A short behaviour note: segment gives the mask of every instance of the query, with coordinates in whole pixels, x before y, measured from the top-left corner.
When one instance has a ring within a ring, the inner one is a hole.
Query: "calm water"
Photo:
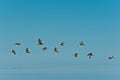
[[[0,69],[0,80],[120,80],[120,65],[92,65],[90,66],[84,65],[71,66],[67,65],[69,66],[64,66],[56,65],[56,68],[54,64],[54,66],[49,66],[49,68],[46,64],[46,67],[41,65],[40,66],[38,65],[34,65],[32,66],[28,65],[24,66],[20,65],[8,65],[8,66],[6,65],[2,66],[1,64]]]
[[[120,77],[116,75],[110,76],[103,75],[91,74],[85,74],[87,75],[83,74],[0,74],[0,80],[120,80]]]

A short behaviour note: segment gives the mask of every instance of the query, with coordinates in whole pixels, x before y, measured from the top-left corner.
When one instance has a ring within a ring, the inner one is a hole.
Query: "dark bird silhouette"
[[[38,39],[38,45],[44,45],[43,41],[40,39]]]
[[[30,52],[28,48],[26,48],[26,54],[29,54]]]
[[[11,52],[15,55],[16,55],[16,51],[15,50],[11,50]]]
[[[61,41],[60,46],[64,46],[64,42],[62,42]]]
[[[108,59],[113,59],[115,57],[113,56],[109,56]]]
[[[93,53],[88,53],[87,57],[88,56],[90,58],[94,56]]]
[[[15,45],[20,46],[22,44],[20,43],[15,43]]]
[[[48,49],[49,48],[45,47],[41,49],[44,51]]]
[[[81,43],[78,45],[83,46],[86,44],[84,42],[79,42]]]
[[[78,53],[74,53],[73,55],[76,59],[77,58],[79,54]]]
[[[54,48],[54,52],[56,53],[60,53],[59,52],[57,48]]]

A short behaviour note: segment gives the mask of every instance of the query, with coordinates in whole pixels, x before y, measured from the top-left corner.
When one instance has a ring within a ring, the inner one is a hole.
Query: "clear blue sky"
[[[43,74],[62,74],[61,77],[57,75],[61,80],[65,79],[69,79],[74,80],[75,76],[77,80],[81,79],[88,80],[85,76],[89,76],[89,80],[94,80],[98,79],[107,80],[107,79],[112,80],[119,80],[120,72],[119,73],[120,67],[120,51],[119,47],[120,43],[120,36],[119,38],[120,32],[120,1],[118,0],[58,0],[4,0],[0,0],[0,73],[4,76],[0,76],[0,80],[8,80],[6,77],[10,79],[19,80],[23,79],[23,74],[30,73],[31,75],[30,79],[29,76],[24,78],[32,80],[37,77],[38,79],[42,79],[39,74],[46,76]],[[49,48],[47,52],[43,52],[39,49],[42,47],[37,46],[37,39],[40,38],[45,42],[45,46]],[[61,52],[57,55],[53,55],[53,48],[58,46]],[[87,45],[81,48],[78,48],[77,45],[80,41],[84,41]],[[95,56],[91,59],[88,59],[86,55],[89,52],[93,52]],[[3,75],[4,74],[22,74],[17,76],[22,78],[13,78],[7,75]],[[8,52],[12,49],[17,49],[17,55],[15,56]],[[31,54],[29,55],[25,55],[25,49],[26,47],[30,48]],[[71,55],[75,52],[77,52],[81,55],[76,59]],[[65,47],[60,47],[56,44],[63,41],[65,42]],[[106,60],[106,56],[115,56],[115,60]],[[20,42],[23,44],[18,47],[14,46],[14,42]],[[56,77],[51,77],[47,76],[49,77],[42,80],[46,80],[56,80]],[[73,74],[74,76],[72,77],[68,74]],[[68,77],[63,76],[64,73]],[[38,76],[33,76],[37,74]],[[81,75],[83,76],[78,76]]]

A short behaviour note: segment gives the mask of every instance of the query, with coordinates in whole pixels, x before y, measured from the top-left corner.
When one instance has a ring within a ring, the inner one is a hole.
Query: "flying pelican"
[[[20,46],[18,45],[22,45],[19,43],[15,43],[15,45]]]
[[[73,55],[76,59],[77,58],[79,54],[78,53],[74,53]]]
[[[64,42],[62,42],[61,41],[60,46],[64,46]]]
[[[115,57],[113,56],[109,56],[108,59],[113,59]]]
[[[49,48],[45,47],[41,49],[44,51],[48,49]]]
[[[16,55],[16,51],[15,50],[11,50],[11,52],[15,55]]]
[[[38,39],[38,45],[43,45],[44,44],[42,40],[40,39]]]
[[[59,52],[57,48],[54,48],[54,52],[56,53],[60,53]]]
[[[83,46],[86,44],[84,42],[79,42],[81,43],[78,45]]]
[[[88,53],[87,57],[88,56],[90,59],[93,55],[93,53]]]
[[[30,52],[28,48],[26,48],[26,54],[29,54]]]

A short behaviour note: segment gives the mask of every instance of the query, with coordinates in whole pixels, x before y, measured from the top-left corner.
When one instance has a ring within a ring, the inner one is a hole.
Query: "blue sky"
[[[106,78],[102,78],[106,80],[107,77],[107,76],[112,75],[110,80],[119,80],[118,76],[120,75],[120,72],[118,72],[120,69],[119,61],[120,57],[120,49],[119,51],[120,40],[119,36],[120,32],[120,14],[120,0],[99,0],[101,1],[95,0],[53,0],[0,0],[0,45],[1,43],[0,50],[0,74],[7,73],[22,73],[20,74],[29,73],[63,73],[71,74],[69,73],[77,74],[88,73],[86,74],[100,75],[99,77],[104,75]],[[42,47],[37,46],[37,39],[40,38],[45,42],[45,46],[49,47],[47,52],[43,52],[39,49]],[[53,48],[57,46],[60,50],[60,52],[57,56],[53,54]],[[93,52],[95,56],[91,59],[88,59],[86,55],[89,52]],[[76,46],[82,41],[86,42],[86,46],[79,48]],[[25,50],[26,46],[30,48],[31,54],[29,55],[25,55]],[[17,49],[17,55],[15,56],[8,52],[12,49]],[[71,55],[75,52],[77,52],[81,55],[76,59]],[[106,57],[111,55],[115,56],[115,60],[107,60]],[[63,47],[58,46],[58,43],[63,41],[65,42],[65,46]],[[23,44],[18,47],[14,46],[14,42],[20,42]],[[81,78],[82,77],[78,77],[78,79]],[[82,75],[85,76],[85,74]],[[1,76],[0,77],[2,80]]]

